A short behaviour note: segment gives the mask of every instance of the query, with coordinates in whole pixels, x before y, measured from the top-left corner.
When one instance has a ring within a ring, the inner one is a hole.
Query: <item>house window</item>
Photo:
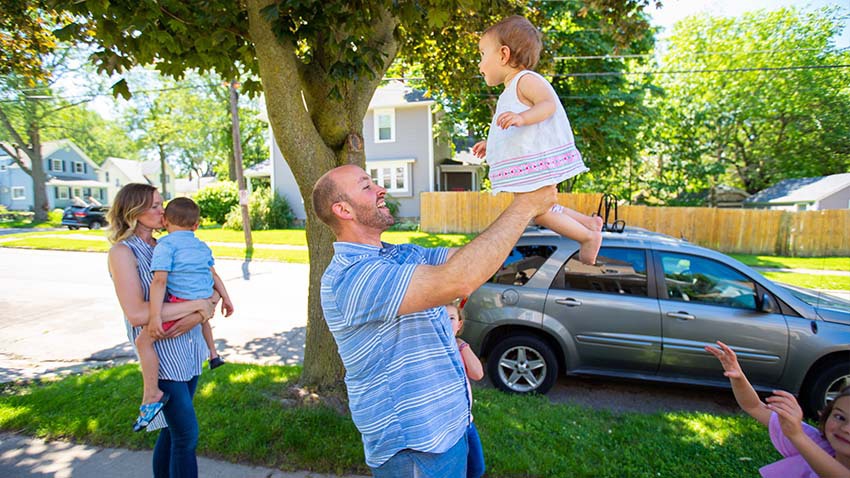
[[[0,172],[5,172],[7,169],[7,165],[5,164],[0,164]]]
[[[74,162],[73,165],[73,172],[76,173],[84,173],[84,166],[82,162]]]
[[[376,143],[389,142],[395,142],[395,110],[393,109],[374,110],[374,135]]]
[[[60,159],[51,159],[50,162],[50,170],[56,172],[63,171],[63,161]]]
[[[799,203],[798,205],[797,203],[797,211],[806,211],[807,209],[807,204],[803,203]]]
[[[116,187],[120,187],[121,186],[120,181],[120,179],[119,178],[115,178],[115,185]]]
[[[105,173],[105,181],[108,182],[109,182],[109,173],[107,170]]]
[[[20,200],[25,199],[25,188],[23,187],[12,187],[11,190],[12,199],[15,200]]]
[[[412,196],[411,177],[410,173],[412,161],[408,160],[406,161],[384,161],[367,165],[367,170],[373,181],[380,186],[386,189],[388,193],[397,196]]]
[[[73,195],[76,197],[81,197],[81,189],[79,188],[73,188]]]
[[[69,188],[65,187],[57,187],[58,199],[62,199],[66,200],[69,199]]]

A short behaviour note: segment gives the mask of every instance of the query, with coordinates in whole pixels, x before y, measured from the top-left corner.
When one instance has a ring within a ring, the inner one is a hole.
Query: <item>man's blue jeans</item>
[[[479,478],[485,473],[485,463],[482,445],[476,428],[474,422],[469,424],[466,435],[468,442],[468,449],[469,447],[467,462],[467,478]]]
[[[468,452],[467,439],[465,433],[450,449],[443,453],[432,453],[420,452],[408,449],[400,451],[378,468],[371,468],[374,478],[461,478],[466,476],[467,470],[467,456]]]
[[[153,472],[155,478],[197,478],[198,474],[196,451],[199,434],[199,428],[192,400],[197,386],[198,375],[187,382],[183,382],[163,380],[158,381],[159,388],[170,395],[169,401],[162,410],[168,427],[161,430],[154,449],[153,458]]]

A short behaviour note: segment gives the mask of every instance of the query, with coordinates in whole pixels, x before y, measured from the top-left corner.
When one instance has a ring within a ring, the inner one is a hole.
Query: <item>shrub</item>
[[[222,181],[210,185],[201,189],[193,196],[200,209],[201,217],[212,221],[219,224],[224,224],[228,214],[234,206],[238,206],[238,189],[235,182]]]
[[[391,194],[386,194],[384,198],[386,205],[390,212],[393,217],[398,221],[398,213],[400,208],[400,204],[398,200],[390,195]]]
[[[253,192],[249,200],[249,215],[252,230],[285,229],[290,227],[295,218],[290,206],[285,199],[276,192],[273,195],[270,188],[262,188]],[[241,209],[238,204],[230,210],[222,228],[237,230],[242,229]]]
[[[63,209],[56,208],[49,212],[48,213],[48,217],[47,222],[51,225],[55,227],[61,226],[62,221],[64,213]]]

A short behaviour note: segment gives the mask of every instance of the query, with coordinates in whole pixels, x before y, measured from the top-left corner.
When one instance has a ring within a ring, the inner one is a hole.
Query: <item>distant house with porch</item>
[[[398,217],[417,220],[420,214],[420,193],[444,190],[477,190],[482,166],[451,160],[451,148],[448,141],[443,142],[434,138],[433,128],[437,114],[434,110],[435,102],[422,92],[397,81],[391,81],[387,85],[377,89],[371,101],[363,121],[363,137],[366,160],[365,169],[375,182],[385,188],[399,203]],[[304,220],[306,216],[303,201],[293,175],[273,138],[271,140],[271,165],[258,165],[245,173],[247,177],[270,176],[273,186],[279,194],[287,199],[297,219]]]
[[[73,202],[75,197],[86,200],[90,198],[102,203],[107,201],[107,184],[99,180],[99,166],[69,139],[45,142],[42,146],[42,154],[47,180],[45,185],[49,209],[65,208]],[[15,150],[10,144],[0,148],[0,204],[11,210],[34,210],[34,194],[32,178],[15,162],[8,152]],[[31,167],[31,161],[23,154],[21,160],[27,168]]]
[[[122,158],[108,157],[101,167],[103,181],[108,184],[108,201],[110,205],[119,189],[129,183],[140,183],[153,185],[162,192],[161,165],[159,160],[138,161]],[[165,191],[163,198],[167,200],[175,197],[177,188],[174,172],[170,165],[166,164]]]
[[[744,207],[795,211],[839,209],[850,209],[850,173],[843,173],[826,176],[806,178],[797,178],[784,180],[751,196],[744,201]]]

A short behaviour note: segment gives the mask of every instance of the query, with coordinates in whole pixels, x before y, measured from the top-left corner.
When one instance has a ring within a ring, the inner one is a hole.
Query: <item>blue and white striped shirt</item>
[[[170,339],[157,340],[154,344],[159,360],[159,379],[174,381],[188,381],[201,374],[203,362],[209,357],[209,351],[202,335],[202,329],[200,323],[184,334]],[[150,285],[152,280],[151,263],[154,248],[135,235],[121,242],[132,251],[137,261],[139,277],[143,292],[145,301],[149,300]],[[135,350],[135,339],[141,331],[143,327],[133,327],[125,317],[125,321],[128,337]],[[153,422],[146,428],[149,432],[166,426],[163,414],[159,414]]]
[[[401,316],[397,312],[409,286],[414,269],[421,264],[439,265],[447,260],[447,248],[426,249],[412,244],[396,245],[384,244],[382,248],[357,243],[335,242],[335,256],[321,278],[321,298],[324,316],[335,339],[346,371],[346,381],[352,418],[362,436],[367,464],[372,467],[380,466],[398,452],[405,449],[434,453],[444,453],[463,436],[469,422],[469,407],[465,374],[445,307],[439,307]]]

